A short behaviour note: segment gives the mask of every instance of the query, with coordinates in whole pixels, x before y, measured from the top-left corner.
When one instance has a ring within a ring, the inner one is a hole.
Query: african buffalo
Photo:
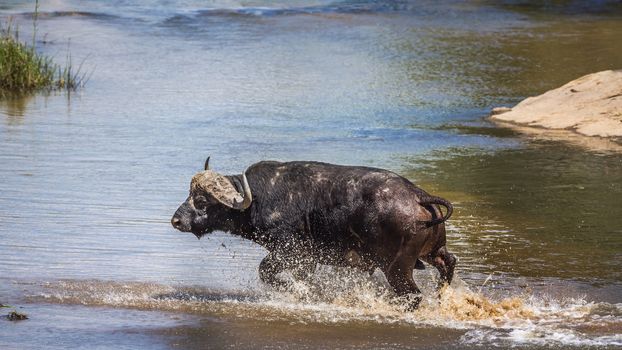
[[[317,263],[330,265],[351,266],[371,272],[380,267],[397,296],[415,294],[413,308],[420,302],[419,290],[413,279],[413,268],[423,266],[419,258],[436,267],[440,273],[440,284],[451,282],[457,258],[446,250],[446,236],[444,223],[452,213],[452,206],[447,200],[430,195],[406,179],[390,171],[368,167],[336,165],[318,162],[302,161],[287,162],[263,161],[252,165],[242,174],[225,176],[210,170],[208,157],[204,170],[192,178],[189,197],[177,210],[171,220],[173,227],[183,232],[191,232],[198,237],[217,230],[228,232],[256,242],[270,251],[259,265],[259,277],[264,282],[274,286],[284,283],[276,275],[287,269],[297,278],[304,278],[313,272]],[[438,205],[448,209],[444,217]]]

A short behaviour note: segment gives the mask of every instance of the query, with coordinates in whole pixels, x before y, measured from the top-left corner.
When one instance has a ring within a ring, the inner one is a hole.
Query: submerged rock
[[[25,320],[29,318],[28,317],[26,314],[20,313],[16,311],[12,311],[6,316],[8,320],[13,321]]]
[[[608,70],[587,75],[572,81],[556,89],[551,90],[541,95],[527,98],[512,108],[500,107],[492,110],[490,118],[494,120],[550,129],[568,129],[587,136],[614,137],[622,137],[622,70]]]

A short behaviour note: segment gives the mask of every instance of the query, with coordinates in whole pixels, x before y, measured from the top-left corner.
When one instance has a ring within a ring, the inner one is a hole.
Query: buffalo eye
[[[195,208],[202,210],[206,209],[208,203],[206,198],[202,196],[198,196],[193,199],[194,204]]]

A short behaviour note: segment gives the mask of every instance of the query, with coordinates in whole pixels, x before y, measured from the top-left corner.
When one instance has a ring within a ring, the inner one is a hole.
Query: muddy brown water
[[[63,61],[69,48],[73,63],[84,61],[83,70],[93,76],[80,93],[41,93],[25,98],[0,100],[0,302],[31,317],[23,322],[0,321],[0,347],[25,349],[246,348],[423,348],[618,348],[622,346],[622,201],[622,154],[608,144],[561,136],[542,138],[489,124],[483,117],[493,106],[508,105],[591,72],[622,67],[622,47],[616,43],[622,30],[622,10],[617,2],[502,2],[485,2],[249,1],[111,2],[62,0],[40,4],[38,49]],[[457,208],[448,226],[449,248],[460,258],[455,284],[437,299],[432,291],[436,274],[429,268],[415,275],[426,296],[419,311],[409,312],[393,302],[380,272],[368,278],[354,272],[322,266],[308,283],[297,283],[291,292],[276,292],[258,282],[257,267],[266,252],[251,242],[217,232],[199,241],[170,227],[169,218],[186,195],[190,179],[210,153],[214,169],[235,174],[261,159],[296,160],[305,159],[388,168],[451,200]],[[14,18],[25,38],[30,38],[32,5],[28,0],[0,4],[0,19]]]

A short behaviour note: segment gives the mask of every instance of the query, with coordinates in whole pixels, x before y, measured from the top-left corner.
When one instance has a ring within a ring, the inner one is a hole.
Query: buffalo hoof
[[[420,293],[415,295],[410,297],[408,301],[406,310],[409,312],[413,312],[413,311],[417,310],[423,298]]]
[[[414,293],[406,295],[396,297],[390,302],[394,305],[404,307],[404,311],[408,312],[412,312],[417,310],[423,298],[422,294],[418,293]]]

